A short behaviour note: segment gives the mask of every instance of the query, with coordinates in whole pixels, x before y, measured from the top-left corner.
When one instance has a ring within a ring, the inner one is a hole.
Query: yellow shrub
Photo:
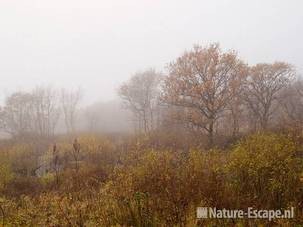
[[[230,179],[230,185],[234,193],[233,198],[244,206],[249,205],[253,205],[264,208],[276,208],[286,207],[292,203],[297,202],[295,198],[299,198],[298,194],[303,192],[299,190],[303,185],[300,181],[300,174],[302,167],[302,160],[297,155],[297,149],[294,142],[286,136],[280,135],[263,134],[251,136],[237,145],[231,153],[230,162],[227,167]]]

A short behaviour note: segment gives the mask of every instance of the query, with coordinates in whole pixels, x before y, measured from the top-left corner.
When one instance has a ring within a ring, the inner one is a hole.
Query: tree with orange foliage
[[[184,107],[186,110],[186,122],[194,127],[205,130],[208,134],[209,146],[212,146],[214,141],[214,130],[215,124],[220,117],[222,113],[237,94],[244,78],[247,76],[247,66],[238,57],[234,51],[223,52],[220,48],[219,44],[212,44],[206,47],[195,46],[193,50],[185,53],[174,62],[169,65],[169,75],[166,79],[164,85],[162,98],[167,103],[176,106]]]

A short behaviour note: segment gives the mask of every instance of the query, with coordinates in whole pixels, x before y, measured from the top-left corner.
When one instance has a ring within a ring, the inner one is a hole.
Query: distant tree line
[[[242,133],[268,130],[277,127],[293,127],[297,128],[302,126],[303,94],[303,84],[296,76],[295,68],[286,62],[262,63],[250,66],[240,59],[234,50],[224,52],[217,43],[206,46],[196,46],[191,50],[186,52],[168,65],[168,75],[164,76],[154,70],[149,70],[135,74],[130,80],[126,82],[120,87],[119,94],[124,101],[126,106],[132,111],[137,123],[137,127],[141,132],[148,133],[164,124],[167,119],[174,120],[193,131],[197,131],[207,135],[209,145],[213,146],[215,136],[221,134],[235,137]]]
[[[10,135],[14,138],[23,139],[34,136],[37,136],[45,138],[50,138],[54,136],[57,124],[60,117],[64,119],[66,130],[70,134],[75,133],[75,124],[76,114],[81,96],[81,90],[70,91],[63,89],[60,92],[50,87],[38,87],[29,92],[15,92],[7,97],[4,104],[0,109],[0,129]]]
[[[153,69],[149,69],[142,72],[138,72],[120,86],[118,93],[122,100],[125,107],[132,112],[135,132],[147,134],[159,130],[168,129],[177,124],[183,130],[198,133],[207,137],[209,147],[213,145],[217,136],[237,137],[244,133],[270,130],[274,128],[284,128],[301,129],[303,121],[303,83],[296,75],[296,71],[293,66],[285,62],[261,63],[251,66],[243,62],[235,51],[223,51],[217,43],[206,46],[194,46],[191,50],[187,51],[175,60],[168,64],[166,75]],[[25,138],[29,136],[37,136],[50,138],[55,135],[59,119],[63,122],[67,133],[73,136],[77,131],[77,114],[82,94],[80,90],[58,90],[48,87],[38,87],[28,92],[15,92],[7,97],[4,104],[0,108],[0,129],[16,138]],[[85,116],[90,132],[95,129],[101,113],[87,109]]]

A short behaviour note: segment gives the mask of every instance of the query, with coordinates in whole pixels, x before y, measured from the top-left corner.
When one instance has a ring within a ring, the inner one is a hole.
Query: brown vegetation
[[[81,92],[61,92],[61,96],[52,89],[40,88],[27,93],[17,92],[7,98],[4,106],[0,108],[0,127],[10,134],[10,138],[1,140],[0,149],[0,226],[272,226],[276,225],[295,226],[303,223],[303,184],[302,83],[295,79],[295,69],[287,63],[262,63],[251,67],[244,63],[234,51],[223,52],[217,43],[206,47],[197,46],[169,64],[167,77],[153,70],[137,73],[119,89],[119,95],[134,115],[136,134],[116,134],[106,135],[82,133],[76,131],[78,105]],[[296,207],[295,219],[256,220],[238,219],[196,219],[196,208],[200,206],[235,209],[245,209],[250,206],[259,209],[284,209]],[[57,135],[55,129],[61,114],[66,125],[67,135]],[[90,131],[98,119],[90,115]]]

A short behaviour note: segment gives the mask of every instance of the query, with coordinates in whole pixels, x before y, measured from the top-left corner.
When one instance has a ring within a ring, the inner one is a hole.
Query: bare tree
[[[64,89],[62,89],[61,94],[61,103],[63,111],[64,120],[67,131],[70,134],[74,134],[76,130],[75,129],[75,123],[77,111],[82,97],[82,93],[80,89],[78,89],[74,91],[68,91]]]
[[[215,124],[227,106],[234,98],[238,93],[238,89],[247,73],[247,66],[238,58],[236,53],[232,51],[226,52],[222,52],[218,44],[213,44],[207,47],[195,46],[193,50],[184,54],[175,61],[169,65],[169,75],[166,79],[163,89],[163,100],[169,104],[186,108],[186,122],[194,127],[205,130],[208,134],[209,141],[209,145],[213,146],[214,128]]]
[[[58,100],[58,96],[57,92],[49,87],[43,88],[45,87],[38,87],[33,90],[32,94],[33,100],[32,110],[33,122],[35,132],[44,137],[48,138],[54,136],[55,130],[56,125],[57,125],[60,114],[60,108]]]
[[[61,90],[61,100],[57,91],[49,87],[38,87],[30,92],[17,92],[7,97],[4,107],[0,111],[0,125],[3,130],[13,136],[20,136],[26,134],[34,134],[48,138],[53,136],[55,132],[55,128],[58,122],[61,112],[61,106],[62,109],[64,120],[68,133],[75,133],[75,121],[77,109],[81,98],[81,90],[71,91]]]
[[[146,133],[151,130],[154,129],[154,125],[156,121],[155,113],[158,106],[159,88],[160,83],[161,75],[154,70],[150,69],[141,73],[138,73],[131,77],[131,79],[125,83],[120,87],[119,92],[120,97],[124,100],[124,105],[132,111],[139,123],[139,128],[142,129]]]
[[[31,112],[32,106],[32,94],[25,92],[16,92],[6,98],[5,105],[0,112],[0,124],[2,129],[9,134],[14,137],[23,137],[33,132],[32,123],[32,116]]]
[[[54,135],[55,126],[57,124],[60,112],[59,106],[56,97],[56,92],[49,88],[44,88],[40,87],[35,89],[31,92],[17,92],[12,94],[6,99],[5,106],[1,109],[0,114],[0,120],[2,129],[14,137],[19,136],[23,137],[26,135],[37,135],[49,138]]]
[[[295,72],[292,66],[286,63],[281,62],[277,62],[272,64],[258,64],[250,68],[250,73],[245,83],[245,92],[243,97],[249,109],[253,115],[256,122],[256,127],[260,126],[259,127],[264,130],[268,127],[268,123],[277,107],[280,92],[289,85],[293,78],[294,78]]]
[[[302,129],[303,123],[303,84],[302,80],[298,80],[289,87],[283,91],[281,95],[281,99],[279,100],[279,104],[281,111],[280,118],[279,120],[284,123],[284,127],[287,126],[292,127],[290,128]]]

